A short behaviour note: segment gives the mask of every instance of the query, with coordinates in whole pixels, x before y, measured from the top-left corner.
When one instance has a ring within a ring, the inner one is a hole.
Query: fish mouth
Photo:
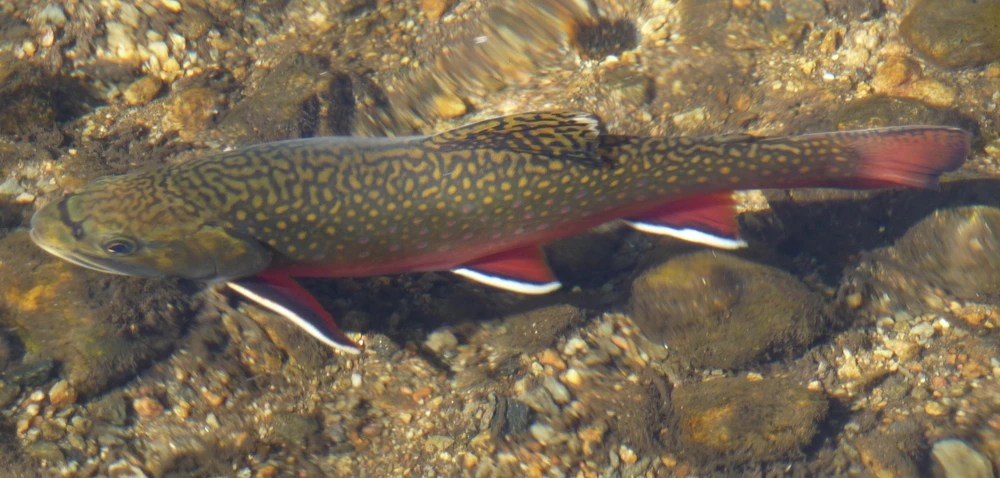
[[[133,272],[128,270],[129,266],[117,263],[110,265],[111,261],[104,259],[93,257],[83,253],[62,248],[46,242],[40,235],[36,229],[31,229],[29,235],[33,242],[39,247],[45,251],[61,259],[76,265],[103,273],[122,275],[148,275],[137,271]]]

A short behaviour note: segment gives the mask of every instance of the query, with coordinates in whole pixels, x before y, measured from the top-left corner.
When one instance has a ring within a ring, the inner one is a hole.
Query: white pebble
[[[563,351],[564,355],[571,356],[575,355],[578,351],[584,351],[588,349],[588,347],[585,341],[578,337],[575,337],[569,340],[568,340],[564,347]]]
[[[351,384],[353,388],[357,388],[361,387],[363,382],[363,378],[361,374],[356,372],[351,374]]]
[[[529,430],[532,436],[543,446],[551,444],[556,435],[554,429],[549,425],[540,423],[536,423],[531,425]]]
[[[447,350],[453,349],[458,346],[458,341],[454,334],[448,330],[443,329],[430,333],[425,342],[426,346],[434,352],[439,354]]]

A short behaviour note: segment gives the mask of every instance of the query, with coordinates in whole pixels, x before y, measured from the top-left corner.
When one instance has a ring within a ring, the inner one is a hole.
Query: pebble
[[[438,330],[430,334],[429,334],[425,343],[428,348],[439,354],[445,351],[454,349],[458,346],[458,341],[454,334],[448,330]]]
[[[114,55],[123,60],[130,60],[136,55],[136,46],[134,40],[134,32],[124,24],[119,22],[105,22],[104,27],[107,32],[107,42],[108,48]]]
[[[225,402],[226,398],[223,394],[214,392],[208,389],[203,389],[201,392],[202,396],[208,404],[214,407],[221,405]]]
[[[546,349],[539,355],[538,360],[540,364],[551,366],[560,371],[565,370],[567,365],[558,354],[555,350],[550,349]]]
[[[574,368],[570,368],[561,376],[561,380],[566,384],[574,387],[578,387],[582,385],[582,376],[578,370]]]
[[[62,8],[55,4],[48,4],[34,19],[39,22],[47,22],[61,29],[65,25],[67,18]]]
[[[432,21],[437,21],[452,5],[453,0],[421,0],[421,8],[428,19]]]
[[[46,396],[45,392],[41,391],[42,390],[38,390],[36,391],[35,391],[30,395],[29,400],[33,402],[41,402],[45,400]]]
[[[182,4],[177,0],[160,0],[160,3],[167,9],[175,13],[182,12]]]
[[[126,90],[123,95],[126,103],[132,106],[142,105],[148,103],[158,95],[162,86],[162,81],[158,78],[154,76],[146,76],[132,83]]]
[[[573,338],[568,340],[563,349],[563,353],[568,356],[572,356],[582,351],[583,352],[587,351],[589,348],[586,342],[582,339],[578,337]]]
[[[618,452],[621,461],[627,464],[634,464],[638,458],[635,452],[631,449],[624,445],[620,445]]]
[[[939,402],[931,401],[926,404],[924,409],[927,414],[931,416],[942,416],[948,413],[948,408]]]
[[[570,403],[571,397],[569,390],[553,376],[547,376],[543,381],[543,386],[551,395],[555,402],[562,404]]]
[[[363,382],[363,378],[361,374],[356,372],[354,372],[351,376],[351,386],[354,388],[359,388],[362,386]]]
[[[980,453],[961,440],[957,439],[945,439],[934,444],[931,453],[934,461],[941,469],[945,478],[991,478],[995,476],[990,461]]]
[[[935,331],[932,323],[928,322],[923,322],[910,329],[910,335],[917,336],[917,342],[921,344],[925,343],[925,342],[935,335]]]
[[[549,425],[540,423],[536,423],[530,426],[529,430],[531,434],[541,445],[545,446],[551,444],[557,435],[554,429]]]
[[[53,385],[49,392],[49,398],[51,403],[56,406],[69,405],[75,403],[77,399],[77,393],[67,380],[60,380]]]
[[[851,309],[856,309],[860,308],[863,304],[863,298],[862,294],[856,292],[848,295],[845,299],[846,305]]]
[[[844,362],[837,370],[837,376],[842,380],[854,380],[861,377],[861,372],[856,359],[852,353],[846,349],[844,351]]]
[[[139,397],[133,400],[133,408],[138,415],[145,417],[157,417],[163,414],[164,408],[160,402],[154,398],[143,396],[145,397]]]

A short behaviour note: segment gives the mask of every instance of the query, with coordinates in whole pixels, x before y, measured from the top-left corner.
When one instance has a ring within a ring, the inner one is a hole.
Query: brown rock
[[[146,104],[158,95],[162,86],[162,82],[159,78],[152,76],[146,76],[136,81],[129,86],[124,93],[123,96],[127,104],[134,106]]]
[[[139,397],[133,400],[133,408],[138,415],[145,417],[157,417],[163,414],[164,408],[160,402],[154,398],[143,396],[145,397]]]
[[[443,14],[452,6],[453,0],[422,0],[421,3],[422,10],[427,18],[432,21],[436,21],[440,19]]]
[[[681,359],[697,367],[733,369],[799,351],[819,335],[827,319],[820,300],[800,281],[781,270],[717,252],[701,252],[674,258],[662,265],[646,272],[636,280],[633,286],[631,303],[634,321],[650,341],[667,344]]]
[[[794,380],[778,379],[751,381],[741,378],[728,378],[674,388],[671,399],[674,410],[678,412],[682,442],[692,455],[710,461],[725,457],[733,463],[777,460],[796,456],[811,440],[817,431],[817,424],[826,414],[828,405],[824,395],[808,391],[806,387]]]
[[[65,380],[60,380],[52,386],[49,392],[49,398],[51,403],[57,406],[70,405],[76,402],[77,398],[77,391]]]

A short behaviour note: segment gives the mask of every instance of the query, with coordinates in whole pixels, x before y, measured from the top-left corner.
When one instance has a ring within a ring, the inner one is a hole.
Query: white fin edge
[[[599,134],[600,130],[600,120],[595,115],[588,113],[578,113],[573,116],[574,120],[579,122],[587,124],[588,128],[591,132],[595,134]]]
[[[733,250],[743,248],[748,245],[744,240],[728,238],[712,235],[702,231],[688,228],[682,229],[677,229],[659,224],[655,224],[632,221],[624,221],[630,226],[639,231],[657,235],[669,236],[689,242],[706,245],[722,249]]]
[[[291,321],[296,325],[321,342],[333,348],[343,352],[355,355],[361,353],[359,348],[336,342],[329,337],[311,323],[279,303],[273,301],[265,298],[251,291],[246,288],[232,282],[226,282],[228,287],[259,305]]]
[[[557,281],[541,284],[522,282],[507,278],[489,275],[483,273],[478,271],[466,268],[461,268],[450,271],[456,274],[474,281],[497,288],[524,294],[537,295],[549,293],[554,291],[560,288],[562,284]]]

